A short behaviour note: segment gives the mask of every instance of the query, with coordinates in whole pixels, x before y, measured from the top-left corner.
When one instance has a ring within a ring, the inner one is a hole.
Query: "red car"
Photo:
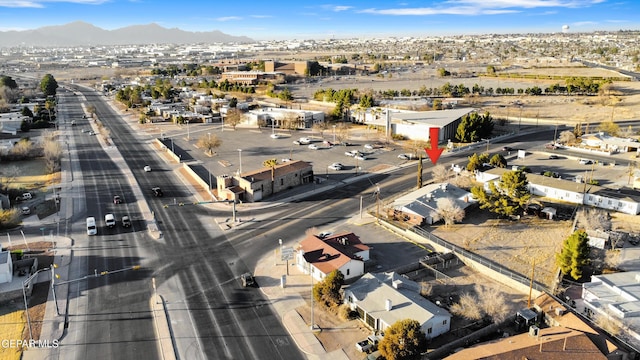
[[[116,195],[113,198],[113,203],[116,204],[121,204],[122,202],[122,200],[120,196]]]

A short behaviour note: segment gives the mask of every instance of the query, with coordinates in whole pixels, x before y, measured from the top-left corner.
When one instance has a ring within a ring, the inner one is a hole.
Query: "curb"
[[[166,304],[164,298],[160,295],[155,294],[150,298],[149,303],[151,309],[153,313],[154,330],[156,335],[156,342],[161,359],[166,360],[175,360],[178,358],[177,353],[178,353],[173,332],[170,323],[169,315],[166,308]]]

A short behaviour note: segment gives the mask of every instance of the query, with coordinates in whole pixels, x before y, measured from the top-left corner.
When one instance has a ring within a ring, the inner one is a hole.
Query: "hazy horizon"
[[[0,7],[4,15],[0,31],[29,30],[81,21],[106,30],[113,30],[129,26],[155,23],[165,28],[176,28],[191,32],[220,31],[231,36],[245,36],[257,40],[279,40],[369,37],[441,36],[524,33],[555,33],[564,31],[577,32],[636,30],[640,28],[640,2],[601,0],[462,0],[403,2],[368,1],[365,6],[352,2],[337,4],[320,4],[303,1],[282,1],[277,4],[245,2],[240,6],[235,3],[213,3],[200,0],[189,0],[178,3],[165,0],[150,2],[142,0],[19,0],[0,0]]]

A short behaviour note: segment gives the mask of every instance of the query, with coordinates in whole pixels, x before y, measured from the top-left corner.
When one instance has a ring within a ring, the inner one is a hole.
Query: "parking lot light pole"
[[[239,153],[239,175],[243,174],[242,173],[242,158],[241,153],[242,155],[242,149],[237,149],[237,150]]]
[[[187,128],[187,140],[190,140],[190,135],[189,124],[189,120],[186,120]]]
[[[333,125],[333,141],[335,144],[336,140],[336,125]]]

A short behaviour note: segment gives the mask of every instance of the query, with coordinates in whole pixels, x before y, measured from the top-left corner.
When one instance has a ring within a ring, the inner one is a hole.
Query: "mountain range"
[[[27,46],[40,46],[44,47],[65,46],[135,45],[144,44],[184,44],[207,43],[252,43],[253,39],[243,36],[233,36],[217,30],[205,32],[190,32],[175,28],[167,29],[154,23],[145,25],[135,25],[112,30],[105,30],[85,22],[79,21],[63,25],[42,27],[34,30],[14,31],[6,31],[0,32],[0,47]]]

